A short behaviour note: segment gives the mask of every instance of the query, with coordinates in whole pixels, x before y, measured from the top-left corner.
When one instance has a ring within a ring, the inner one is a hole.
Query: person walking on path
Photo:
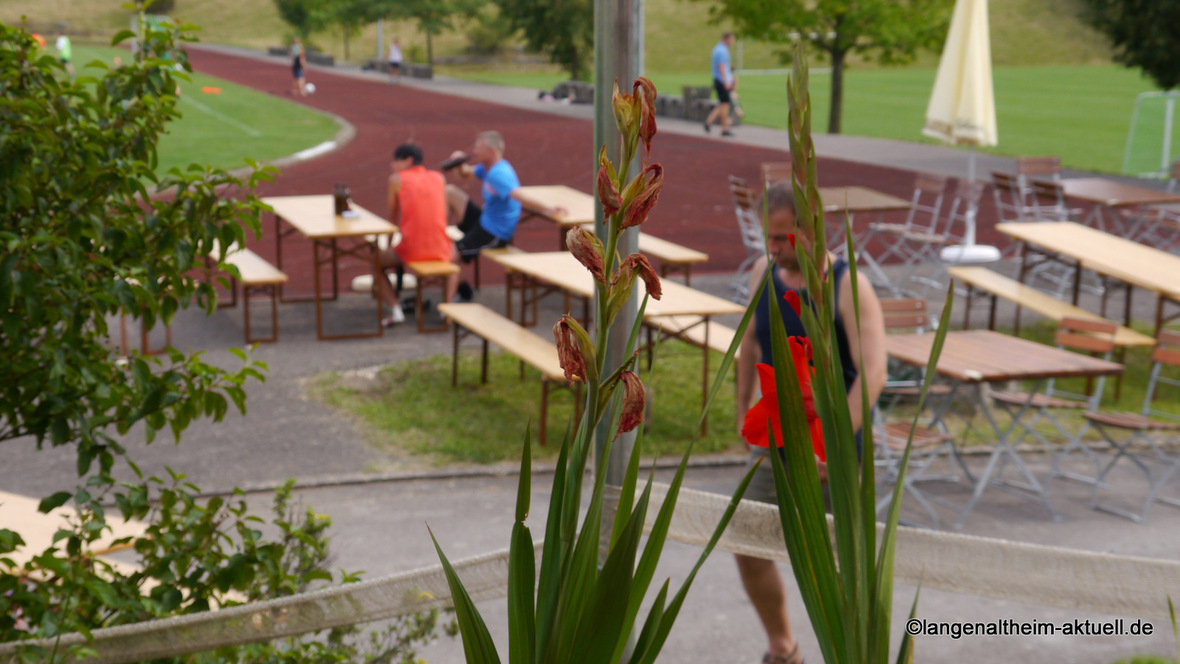
[[[388,73],[394,81],[400,80],[401,74],[401,67],[403,59],[403,55],[398,38],[394,38],[389,46],[388,57]]]
[[[453,259],[454,245],[446,233],[447,220],[446,183],[442,173],[426,169],[423,165],[423,154],[420,147],[408,143],[397,146],[392,155],[392,172],[388,181],[388,198],[389,220],[399,227],[401,239],[398,244],[379,251],[380,266],[374,276],[374,282],[381,297],[392,309],[390,316],[381,322],[387,327],[405,320],[400,304],[400,292],[405,263],[424,261],[449,261]],[[458,274],[447,276],[445,297],[447,301],[453,299],[458,283]],[[397,288],[392,287],[387,276],[390,269],[396,270]]]
[[[828,254],[826,265],[817,267],[827,272],[827,278],[836,280],[834,329],[846,386],[853,429],[859,432],[862,427],[861,384],[866,385],[869,403],[875,403],[886,382],[886,364],[884,319],[880,304],[868,279],[858,274],[859,307],[854,303],[848,262]],[[806,245],[813,241],[797,228],[791,182],[782,181],[771,185],[766,194],[767,222],[766,236],[770,259],[762,258],[753,267],[750,293],[757,293],[763,277],[770,269],[775,297],[783,298],[789,290],[798,294],[802,306],[810,306],[804,278],[792,241],[798,232],[798,242]],[[735,554],[741,580],[767,635],[769,648],[761,661],[765,664],[803,664],[787,615],[785,588],[775,561]],[[736,399],[739,427],[744,429],[746,413],[754,403],[757,372],[756,361],[772,366],[769,293],[764,291],[755,309],[755,323],[746,328],[738,360]],[[746,499],[778,504],[770,461],[762,461],[745,494]],[[779,308],[788,336],[806,337],[806,330],[793,308],[781,302]],[[827,480],[826,464],[816,457],[818,472],[826,494]],[[766,451],[752,445],[749,464],[757,462]]]
[[[725,32],[718,43],[713,49],[711,59],[711,70],[713,78],[713,85],[718,97],[718,105],[713,109],[704,122],[704,129],[707,134],[711,131],[711,125],[719,118],[722,130],[721,135],[727,137],[734,135],[729,130],[729,114],[732,101],[731,94],[735,86],[735,80],[732,72],[730,56],[730,49],[735,40],[734,34],[730,32]]]
[[[304,72],[306,61],[306,57],[305,50],[302,45],[300,40],[297,36],[293,41],[291,48],[293,81],[292,82],[292,95],[307,96],[306,81]]]

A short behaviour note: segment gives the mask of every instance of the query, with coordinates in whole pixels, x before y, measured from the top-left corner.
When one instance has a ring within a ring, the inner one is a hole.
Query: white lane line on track
[[[181,96],[182,100],[194,106],[199,110],[240,130],[253,137],[263,136],[261,132],[230,117],[194,99],[190,96]]]

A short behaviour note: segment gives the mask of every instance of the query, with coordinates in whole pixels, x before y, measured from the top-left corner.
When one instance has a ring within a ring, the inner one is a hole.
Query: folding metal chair
[[[1176,397],[1180,396],[1180,379],[1176,378],[1175,368],[1180,366],[1180,333],[1163,331],[1158,338],[1158,344],[1152,356],[1153,363],[1142,408],[1138,413],[1087,412],[1084,416],[1115,450],[1113,457],[1101,468],[1092,491],[1090,502],[1092,508],[1124,516],[1140,523],[1146,522],[1147,511],[1155,501],[1180,507],[1180,499],[1160,495],[1165,486],[1180,470],[1180,452],[1165,452],[1154,434],[1180,431],[1180,416],[1152,408],[1159,386],[1163,384],[1173,388],[1171,403],[1176,403]],[[1143,471],[1148,481],[1148,490],[1138,513],[1097,502],[1099,489],[1104,487],[1106,478],[1110,471],[1122,458],[1127,458]],[[1151,470],[1143,461],[1151,461],[1163,466],[1160,474],[1153,478]],[[1130,436],[1120,441],[1113,435],[1116,430],[1129,432]],[[1145,451],[1131,451],[1134,444],[1140,444]],[[1166,377],[1162,374],[1166,368],[1173,375]]]
[[[1064,199],[1059,189],[1054,196],[1046,198],[1047,190],[1038,190],[1037,183],[1059,183],[1061,172],[1060,157],[1054,156],[1017,157],[1017,178],[1025,216],[1040,220],[1068,220],[1061,217],[1065,206]]]
[[[888,288],[896,297],[902,294],[902,289],[891,282],[880,267],[890,260],[896,260],[906,265],[911,257],[912,248],[908,246],[906,235],[912,232],[933,235],[937,229],[943,203],[947,177],[939,174],[919,173],[916,179],[909,212],[903,224],[877,222],[870,225],[861,242],[862,251],[859,256],[880,282],[880,286]],[[875,238],[885,247],[873,256],[868,249]]]
[[[1180,205],[1164,205],[1150,208],[1139,215],[1132,225],[1129,234],[1132,239],[1172,253],[1180,249]],[[1172,163],[1171,176],[1166,189],[1169,193],[1174,193],[1180,186],[1180,158]]]
[[[931,288],[938,292],[945,290],[947,279],[947,268],[957,265],[991,265],[1000,261],[1002,257],[1000,250],[989,245],[965,244],[969,216],[977,213],[984,186],[982,181],[959,180],[951,207],[942,231],[938,235],[911,231],[904,236],[905,241],[912,246],[906,281],[921,285],[922,290],[909,289],[912,293],[926,295]],[[929,267],[925,272],[923,266]]]
[[[910,367],[890,366],[887,381],[882,396],[882,407],[874,411],[873,437],[876,462],[883,472],[882,477],[887,485],[895,482],[899,474],[902,455],[912,428],[913,439],[910,463],[906,474],[905,489],[929,514],[934,528],[939,528],[939,519],[931,503],[941,501],[918,488],[916,484],[922,481],[939,481],[958,482],[958,475],[931,476],[926,473],[941,456],[953,457],[968,478],[973,478],[965,466],[954,443],[955,436],[951,435],[941,423],[935,428],[913,426],[912,422],[892,418],[890,414],[897,403],[907,398],[917,398],[921,392],[923,372]],[[920,298],[886,298],[881,300],[886,331],[922,333],[932,325],[927,312],[927,301]],[[948,385],[933,382],[928,392],[927,397],[945,397],[951,392]],[[884,496],[878,500],[878,514],[888,506],[890,496]]]
[[[1105,376],[1101,376],[1092,384],[1087,384],[1088,394],[1072,393],[1061,389],[1057,380],[1049,379],[1043,392],[993,391],[991,397],[995,404],[1014,418],[1014,426],[1019,426],[1022,432],[1010,443],[1015,446],[1026,436],[1033,436],[1052,454],[1051,474],[1055,477],[1066,478],[1091,483],[1098,481],[1098,471],[1101,467],[1100,457],[1081,440],[1089,428],[1089,423],[1085,422],[1073,433],[1053,412],[1083,412],[1087,417],[1098,410],[1105,383]],[[1115,335],[1119,326],[1110,321],[1063,318],[1059,324],[1055,340],[1057,347],[1086,353],[1109,361],[1115,348]],[[1095,465],[1096,472],[1093,477],[1062,470],[1061,463],[1074,449],[1083,452]],[[1034,428],[1042,419],[1047,420],[1067,442],[1060,449]],[[1023,416],[1028,409],[1035,411],[1027,422]]]
[[[791,163],[789,162],[765,162],[761,164],[761,168],[763,177],[763,186],[768,188],[771,185],[781,180],[789,180],[791,176]]]
[[[884,326],[887,333],[923,333],[935,327],[929,317],[927,300],[923,298],[881,298],[880,303],[883,314]],[[922,382],[922,373],[920,369],[892,362],[888,368],[887,380],[880,399],[888,401],[885,408],[887,414],[897,402],[906,398],[915,398],[919,395]],[[931,385],[931,394],[949,394],[948,386],[936,383]]]
[[[735,176],[731,176],[731,195],[733,199],[735,214],[742,243],[747,253],[746,257],[739,265],[730,286],[734,293],[731,299],[737,302],[747,302],[750,296],[749,285],[753,266],[757,259],[766,254],[766,245],[763,232],[761,215],[757,205],[758,197],[749,189],[733,183]]]

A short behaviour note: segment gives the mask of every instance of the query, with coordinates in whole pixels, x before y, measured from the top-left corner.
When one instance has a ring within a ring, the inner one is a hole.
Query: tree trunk
[[[350,27],[344,27],[343,30],[344,60],[347,61],[350,59],[349,52],[349,37]]]
[[[576,81],[580,80],[580,63],[579,54],[574,47],[568,67],[570,72],[570,79]]]
[[[432,38],[431,33],[428,29],[426,32],[427,60],[427,64],[433,66]]]
[[[829,118],[828,134],[841,134],[842,107],[843,101],[843,81],[845,65],[846,51],[836,48],[829,50],[831,61],[831,84]]]

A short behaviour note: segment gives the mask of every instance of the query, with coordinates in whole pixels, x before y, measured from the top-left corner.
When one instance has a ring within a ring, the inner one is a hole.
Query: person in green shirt
[[[70,76],[74,76],[75,72],[74,68],[71,62],[72,58],[72,46],[69,38],[62,30],[58,36],[55,45],[62,63]]]

